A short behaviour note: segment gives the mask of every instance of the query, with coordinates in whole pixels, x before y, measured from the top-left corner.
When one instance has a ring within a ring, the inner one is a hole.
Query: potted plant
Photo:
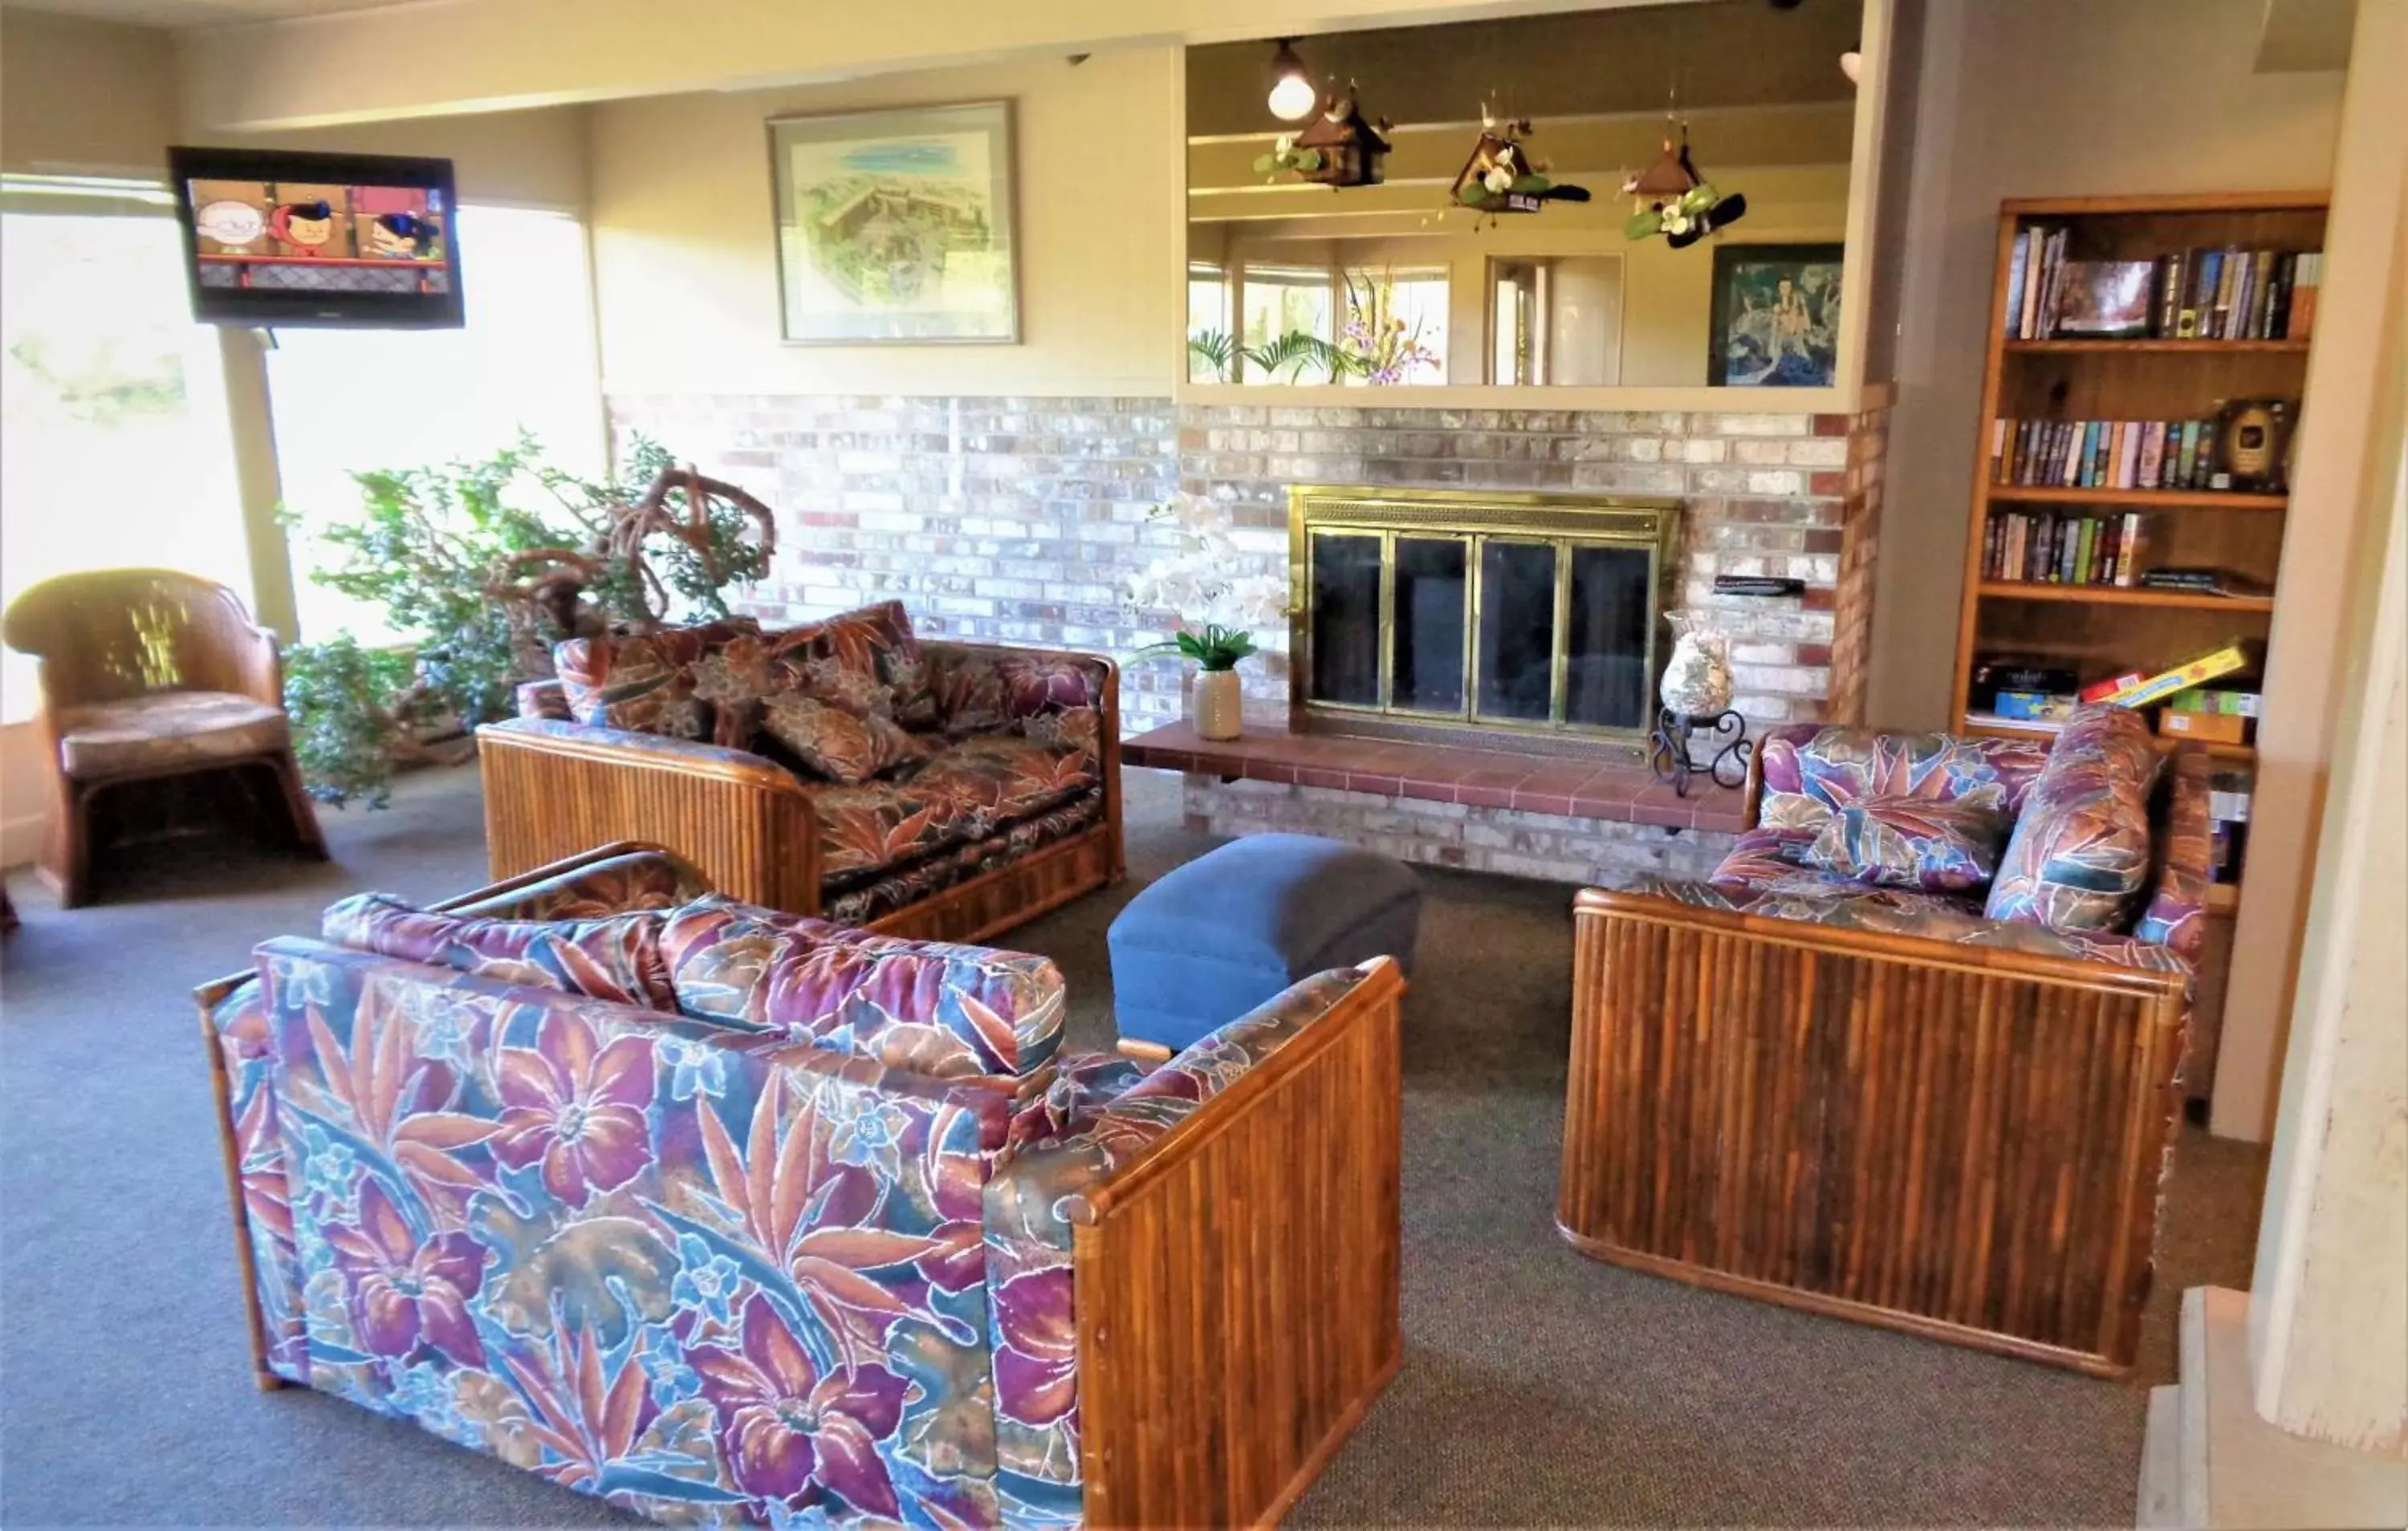
[[[1289,607],[1285,576],[1272,572],[1246,572],[1250,563],[1259,563],[1232,538],[1214,508],[1205,502],[1187,501],[1155,508],[1153,519],[1177,521],[1181,529],[1182,550],[1159,559],[1131,580],[1131,604],[1146,614],[1174,613],[1170,637],[1135,651],[1133,659],[1175,654],[1195,663],[1199,672],[1189,696],[1189,718],[1199,737],[1210,739],[1235,739],[1241,731],[1241,687],[1236,665],[1257,650],[1255,631],[1283,622]]]

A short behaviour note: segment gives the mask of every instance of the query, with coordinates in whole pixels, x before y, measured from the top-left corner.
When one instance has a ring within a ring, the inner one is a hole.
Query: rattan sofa
[[[780,634],[740,621],[656,636],[633,658],[630,640],[581,640],[558,647],[560,680],[520,688],[520,717],[479,730],[491,874],[503,879],[604,842],[632,838],[661,845],[694,863],[716,887],[749,902],[921,939],[980,941],[1124,876],[1117,665],[1096,653],[915,639],[896,602]],[[808,650],[816,674],[849,666],[905,698],[905,716],[932,757],[847,784],[812,774],[755,727],[728,722],[752,691],[782,683],[777,654]]]

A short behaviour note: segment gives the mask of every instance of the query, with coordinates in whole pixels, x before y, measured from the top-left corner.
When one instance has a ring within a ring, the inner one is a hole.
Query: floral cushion
[[[948,734],[1046,730],[1027,726],[1040,720],[1053,720],[1052,732],[1058,736],[1083,735],[1091,741],[1099,735],[1101,707],[1111,681],[1111,662],[1098,655],[999,649],[974,644],[931,643],[923,646],[928,682],[938,700],[939,724]]]
[[[1022,820],[992,837],[944,849],[869,874],[867,880],[858,876],[843,877],[824,894],[823,908],[827,917],[851,924],[865,924],[982,873],[1025,857],[1033,851],[1091,828],[1105,819],[1104,794],[1098,787],[1064,805]]]
[[[927,684],[918,643],[902,603],[895,599],[846,612],[810,628],[808,646],[793,662],[801,674],[801,688],[821,701],[863,716],[884,714],[910,730],[932,729],[938,719],[937,698]]]
[[[1983,918],[1978,911],[1942,894],[1895,888],[1870,888],[1827,880],[1760,890],[1745,890],[1702,882],[1656,878],[1644,882],[1642,891],[1698,908],[1853,929],[2086,960],[2107,961],[2148,970],[2187,972],[2188,965],[2182,954],[2164,945],[2110,932],[2055,929]]]
[[[1761,825],[1740,833],[1733,847],[1709,878],[1716,885],[1745,889],[1757,888],[1772,880],[1796,876],[1805,866],[1805,852],[1816,840],[1815,829]]]
[[[712,892],[699,871],[680,857],[658,848],[637,848],[587,860],[549,877],[507,887],[478,900],[447,905],[444,911],[459,917],[530,921],[592,919],[641,910],[666,909],[687,903]]]
[[[2204,937],[2205,907],[2212,863],[2210,811],[2211,762],[2205,750],[2189,745],[2175,751],[2165,785],[2166,806],[2157,828],[2153,884],[2146,907],[2133,932],[2137,938],[2163,943],[2195,963]]]
[[[389,894],[366,892],[337,902],[324,911],[321,932],[326,941],[351,949],[449,967],[501,981],[660,1009],[674,1009],[676,996],[660,950],[664,915],[647,910],[586,921],[471,918],[421,909]]]
[[[784,748],[803,767],[841,785],[854,786],[901,766],[925,762],[933,752],[931,746],[882,712],[857,713],[798,691],[774,693],[763,702],[759,729]]]
[[[1065,991],[1060,974],[1050,959],[985,948],[877,936],[713,897],[671,915],[661,938],[674,990],[672,1008],[691,1016],[780,1033],[915,1074],[938,1078],[1035,1076],[1051,1064],[1060,1045]]]
[[[1871,886],[1959,892],[1987,883],[1995,873],[2007,827],[1997,810],[1973,798],[1932,799],[1877,797],[1847,804],[1832,813],[1804,853],[1804,863],[1835,878]]]
[[[1760,793],[1758,821],[1761,825],[1820,830],[1832,812],[1847,804],[1877,797],[1975,801],[2012,819],[2049,758],[2047,747],[2037,742],[1931,734],[1894,734],[1832,725],[1799,724],[1777,727],[1768,732],[1759,753]]]
[[[1989,919],[2044,925],[2058,931],[2103,931],[2122,928],[2130,921],[2152,862],[2149,796],[2159,759],[2143,718],[2117,706],[2093,706],[2079,709],[2059,733],[2041,778],[2033,784],[1999,866],[1985,912]]]
[[[753,720],[742,707],[714,707],[699,670],[703,661],[733,637],[759,636],[758,622],[742,617],[648,634],[564,640],[554,648],[554,663],[570,716],[586,724],[693,739],[740,749],[750,739]]]
[[[823,874],[833,888],[939,851],[989,838],[1010,826],[1061,806],[1100,784],[1100,767],[1096,754],[1079,747],[1010,735],[979,735],[953,742],[901,780],[828,788],[812,794],[821,823]]]
[[[60,707],[54,714],[61,767],[70,778],[90,779],[233,760],[286,748],[290,737],[284,710],[241,694],[207,691],[165,691],[109,701]]]

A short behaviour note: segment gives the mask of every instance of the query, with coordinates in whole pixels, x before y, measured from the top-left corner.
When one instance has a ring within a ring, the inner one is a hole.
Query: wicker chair
[[[130,783],[207,772],[229,772],[254,787],[265,786],[300,848],[323,860],[325,845],[295,766],[282,701],[280,664],[276,637],[254,623],[232,591],[196,577],[165,569],[114,569],[64,576],[36,584],[9,606],[0,633],[9,647],[40,658],[40,707],[36,719],[52,782],[52,811],[38,868],[66,909],[83,904],[90,895],[94,804],[104,792]]]

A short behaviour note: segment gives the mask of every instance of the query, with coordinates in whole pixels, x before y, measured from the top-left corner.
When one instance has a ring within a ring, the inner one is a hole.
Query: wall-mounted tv
[[[402,328],[459,327],[464,322],[452,161],[439,159],[273,150],[178,147],[169,149],[169,170],[184,236],[195,319],[205,322],[262,327],[328,326]]]

